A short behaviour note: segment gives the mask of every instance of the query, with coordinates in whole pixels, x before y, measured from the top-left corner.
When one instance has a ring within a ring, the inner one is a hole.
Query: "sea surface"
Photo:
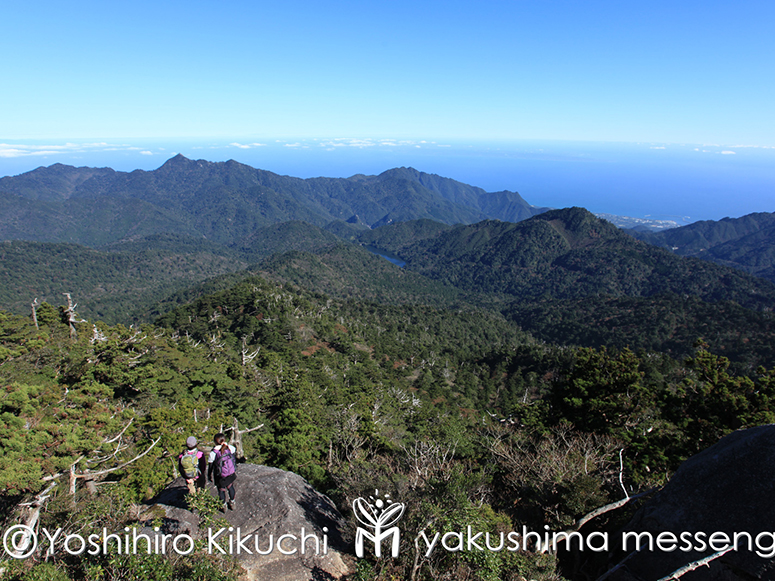
[[[405,166],[447,177],[491,191],[516,190],[532,205],[554,207],[584,206],[591,211],[641,218],[674,220],[682,224],[699,220],[741,216],[752,212],[775,212],[775,148],[717,144],[610,143],[553,141],[512,141],[504,142],[341,138],[329,139],[273,139],[251,138],[182,140],[130,139],[59,141],[17,141],[0,138],[0,176],[16,174],[56,163],[83,166],[110,167],[122,171],[155,169],[178,152],[192,159],[223,161],[231,159],[272,172],[299,177],[348,177],[355,174],[378,174],[390,168]]]

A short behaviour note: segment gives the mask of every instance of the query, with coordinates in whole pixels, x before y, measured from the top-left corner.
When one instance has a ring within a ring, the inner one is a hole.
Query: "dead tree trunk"
[[[45,490],[36,495],[32,501],[19,505],[22,509],[21,524],[27,528],[23,533],[23,537],[20,542],[12,541],[13,548],[17,556],[25,554],[28,550],[33,541],[32,535],[38,524],[41,509],[46,500],[50,497],[50,492],[57,486],[57,482],[52,482]]]
[[[248,337],[242,337],[242,348],[241,352],[242,360],[242,366],[245,367],[255,359],[259,353],[261,348],[260,346],[250,354],[247,345]]]
[[[70,329],[70,336],[74,341],[77,337],[77,332],[75,327],[75,323],[78,322],[76,318],[75,312],[75,308],[78,304],[74,305],[73,304],[70,293],[62,293],[67,299],[68,306],[64,313],[66,313]]]
[[[38,299],[37,296],[31,304],[32,316],[32,318],[37,330],[38,329],[39,331],[39,325],[38,323],[36,310],[39,305]]]
[[[710,562],[721,557],[730,551],[734,549],[734,547],[730,547],[724,550],[719,551],[702,559],[695,561],[684,566],[673,572],[667,576],[660,579],[659,581],[666,581],[677,580],[685,574],[698,568],[704,566],[709,566]]]
[[[232,431],[231,444],[236,448],[236,457],[240,460],[245,458],[244,450],[242,442],[242,435],[253,431],[263,427],[264,423],[249,429],[239,430],[238,424],[238,420],[234,417],[234,423],[232,427],[226,429],[225,432]]]

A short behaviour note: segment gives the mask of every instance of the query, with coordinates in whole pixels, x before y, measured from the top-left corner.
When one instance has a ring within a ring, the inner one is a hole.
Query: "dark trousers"
[[[236,489],[235,485],[236,475],[232,475],[225,478],[215,480],[215,484],[218,489],[219,497],[221,502],[226,502],[226,495],[228,491],[229,499],[231,501],[235,500]]]

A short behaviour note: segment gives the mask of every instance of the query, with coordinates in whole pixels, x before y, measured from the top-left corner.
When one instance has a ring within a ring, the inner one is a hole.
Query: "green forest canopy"
[[[0,313],[0,407],[2,496],[8,508],[58,480],[58,497],[66,500],[71,467],[78,501],[93,508],[105,495],[90,496],[86,484],[115,483],[109,488],[130,504],[156,493],[175,476],[175,457],[188,433],[206,441],[236,419],[241,426],[265,425],[245,438],[247,459],[298,472],[345,507],[365,490],[379,488],[412,502],[405,526],[442,525],[457,514],[492,527],[566,527],[587,512],[617,497],[618,450],[623,450],[625,484],[632,493],[663,483],[682,461],[731,430],[774,421],[775,371],[761,368],[745,377],[731,373],[728,361],[699,344],[692,358],[682,362],[653,352],[559,347],[539,342],[498,315],[472,309],[452,311],[420,306],[392,306],[334,298],[254,277],[176,308],[153,324],[130,328],[86,322],[74,323],[77,336],[73,339],[63,309],[44,304],[37,309],[38,330],[29,318]],[[461,554],[456,560],[429,564],[424,571],[468,569],[478,578],[502,578],[509,570],[549,579],[558,564],[542,555],[508,555],[478,563]],[[405,575],[409,562],[375,563],[371,575]],[[75,579],[95,563],[83,560],[64,568]],[[69,512],[51,511],[42,518],[60,522]]]

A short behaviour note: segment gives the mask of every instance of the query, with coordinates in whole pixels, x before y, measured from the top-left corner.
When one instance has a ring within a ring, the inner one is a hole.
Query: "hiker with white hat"
[[[198,440],[193,436],[189,436],[186,441],[186,449],[179,456],[179,470],[181,475],[186,481],[189,493],[194,493],[197,488],[204,488],[205,484],[205,470],[206,466],[203,452],[198,449]]]

